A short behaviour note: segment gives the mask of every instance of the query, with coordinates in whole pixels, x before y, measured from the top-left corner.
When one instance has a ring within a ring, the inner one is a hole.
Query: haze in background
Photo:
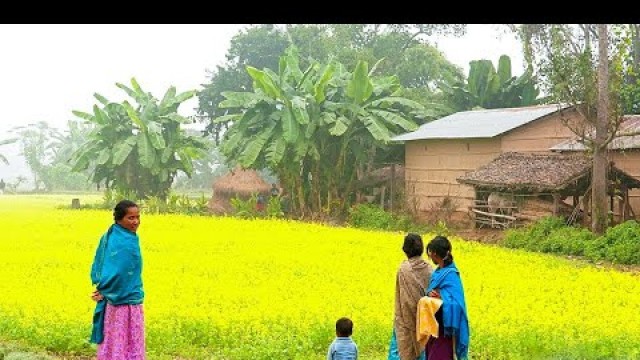
[[[67,121],[76,118],[70,111],[77,110],[90,112],[95,100],[92,93],[97,92],[111,100],[119,102],[126,98],[123,91],[115,86],[116,81],[128,85],[133,76],[144,89],[160,99],[171,85],[176,86],[178,92],[201,88],[201,84],[209,82],[206,70],[223,64],[232,37],[247,25],[243,24],[159,24],[125,25],[94,24],[48,24],[44,25],[12,24],[0,24],[0,48],[3,54],[0,69],[0,107],[3,111],[0,121],[0,140],[10,137],[9,130],[16,126],[42,121],[59,128],[65,128]],[[449,61],[462,67],[467,74],[469,61],[484,58],[496,63],[501,54],[505,54],[511,57],[514,76],[521,74],[524,68],[521,46],[512,33],[505,32],[504,27],[488,24],[473,24],[468,26],[467,36],[459,38],[433,38],[433,43],[442,50]],[[30,172],[20,157],[16,145],[0,146],[0,152],[9,158],[10,166],[0,162],[0,178],[11,182],[19,175],[31,178]],[[198,100],[194,98],[183,104],[179,111],[183,116],[194,115]]]

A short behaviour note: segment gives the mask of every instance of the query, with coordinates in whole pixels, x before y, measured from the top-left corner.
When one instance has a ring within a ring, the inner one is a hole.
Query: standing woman
[[[400,265],[396,277],[395,298],[394,325],[388,355],[388,360],[424,360],[424,343],[421,347],[416,338],[416,314],[418,303],[421,297],[425,295],[424,291],[431,278],[432,268],[422,257],[424,247],[421,235],[410,233],[404,239],[403,250],[407,258]]]
[[[453,261],[452,248],[450,241],[445,236],[435,236],[426,247],[427,254],[433,262],[437,265],[437,269],[433,272],[429,285],[426,291],[427,296],[442,299],[442,305],[435,314],[435,318],[438,324],[438,337],[431,336],[428,340],[425,349],[428,360],[453,360],[455,355],[455,359],[462,360],[468,358],[469,336],[469,327],[464,292],[459,271]]]
[[[97,302],[93,318],[93,326],[90,342],[98,344],[97,351],[97,360],[134,360],[145,359],[145,341],[143,304],[144,295],[141,276],[142,262],[138,236],[136,232],[140,223],[139,207],[134,202],[127,200],[122,200],[115,207],[113,213],[115,223],[111,225],[100,240],[91,269],[91,279],[96,289],[90,297]]]

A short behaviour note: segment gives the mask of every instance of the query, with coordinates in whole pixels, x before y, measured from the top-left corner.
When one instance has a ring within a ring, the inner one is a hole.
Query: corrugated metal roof
[[[459,112],[422,125],[415,131],[399,135],[393,138],[392,141],[405,141],[427,139],[485,138],[491,138],[567,107],[564,105],[554,104],[515,108],[489,109]]]
[[[635,135],[633,136],[620,136],[614,139],[607,147],[611,150],[616,150],[635,149],[640,148],[640,135]],[[619,128],[618,133],[621,134],[640,133],[640,115],[626,115],[624,121]],[[586,146],[575,137],[575,138],[564,141],[550,148],[553,151],[586,151]]]

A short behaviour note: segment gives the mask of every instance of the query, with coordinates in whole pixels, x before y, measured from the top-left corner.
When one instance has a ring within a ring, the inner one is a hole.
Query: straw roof
[[[511,152],[501,154],[491,162],[458,178],[458,182],[465,184],[483,187],[516,188],[529,189],[537,191],[560,190],[589,171],[591,164],[590,160],[583,156],[576,156],[552,154],[527,154]]]
[[[578,181],[590,175],[592,164],[591,159],[585,156],[577,155],[551,154],[536,154],[509,152],[502,154],[491,162],[458,178],[458,182],[479,187],[498,189],[508,189],[512,191],[557,192],[576,186]],[[619,169],[612,166],[610,177],[620,179],[630,188],[640,187],[640,181],[636,179]]]
[[[256,171],[252,169],[245,169],[237,168],[216,180],[213,185],[213,190],[215,195],[224,195],[228,196],[239,195],[247,196],[256,193],[268,193],[270,189],[270,185],[262,179]]]

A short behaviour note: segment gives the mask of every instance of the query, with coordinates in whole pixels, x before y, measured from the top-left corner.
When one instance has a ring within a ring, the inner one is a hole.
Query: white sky
[[[90,112],[95,100],[92,93],[97,92],[111,100],[121,101],[127,98],[123,91],[115,86],[116,81],[128,85],[134,76],[142,88],[160,99],[171,85],[176,86],[178,92],[201,88],[201,84],[208,82],[206,70],[223,64],[231,38],[246,26],[235,24],[145,24],[141,25],[77,24],[30,24],[0,24],[0,110],[0,140],[8,137],[7,131],[15,126],[44,120],[54,126],[63,128],[68,120],[76,118],[70,111],[75,110]],[[467,35],[461,38],[437,39],[436,44],[450,61],[468,70],[468,61],[484,58],[496,63],[500,55],[505,54],[511,56],[514,75],[519,75],[523,68],[521,47],[513,34],[498,30],[497,26],[485,24],[481,25],[469,25]],[[185,115],[192,115],[198,102],[195,98],[181,105],[179,112]],[[0,163],[0,175],[18,164],[10,158],[12,165],[8,166]],[[0,153],[7,155],[8,147],[0,147]]]

